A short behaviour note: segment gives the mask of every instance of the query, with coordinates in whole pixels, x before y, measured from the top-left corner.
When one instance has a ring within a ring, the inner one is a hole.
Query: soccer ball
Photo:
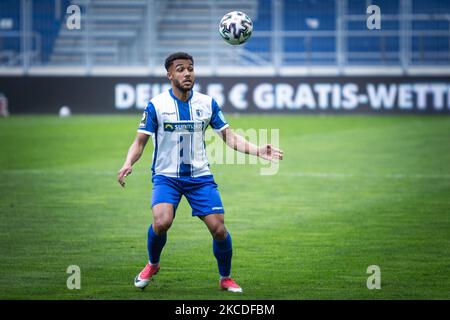
[[[239,45],[245,43],[250,37],[252,33],[253,29],[253,24],[251,20],[245,13],[238,11],[234,11],[224,15],[220,22],[219,28],[219,32],[223,39],[228,43],[232,45]]]

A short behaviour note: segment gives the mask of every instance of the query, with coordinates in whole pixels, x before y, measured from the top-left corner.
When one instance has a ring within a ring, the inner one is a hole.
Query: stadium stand
[[[6,0],[1,2],[0,3],[0,65],[9,66],[20,64],[20,55],[19,57],[20,49],[20,9],[15,0]]]
[[[382,10],[382,30],[368,30],[366,26],[366,10],[371,1],[361,0],[338,1],[334,0],[232,0],[228,1],[178,0],[13,0],[1,0],[0,5],[0,67],[21,66],[28,60],[31,66],[142,66],[151,67],[160,63],[168,53],[178,50],[188,51],[195,55],[198,64],[206,66],[225,65],[264,66],[268,65],[283,66],[322,66],[339,65],[343,66],[446,65],[450,62],[450,1],[380,0],[376,3]],[[240,47],[231,47],[223,42],[218,35],[218,22],[225,13],[235,10],[243,11],[253,18],[255,29],[251,41]],[[80,5],[82,17],[82,28],[78,30],[68,30],[65,23],[67,17],[66,8],[72,4]]]
[[[89,64],[108,65],[112,65],[122,63],[132,64],[133,63],[143,63],[142,57],[138,57],[136,48],[141,40],[142,29],[145,24],[145,13],[147,9],[147,1],[143,0],[119,1],[84,0],[73,2],[80,6],[82,17],[84,14],[83,27],[79,30],[69,30],[62,24],[51,57],[51,63],[56,64],[84,64],[87,51],[88,52]]]
[[[225,1],[215,3],[211,1],[207,2],[199,0],[180,0],[176,1],[158,1],[158,4],[165,4],[165,6],[160,6],[160,17],[157,24],[156,43],[158,61],[162,61],[169,53],[180,50],[190,52],[195,55],[197,62],[201,64],[208,64],[213,61],[217,61],[217,56],[220,56],[220,64],[227,64],[243,62],[236,59],[245,58],[236,56],[235,52],[218,37],[218,23],[224,14],[236,10],[242,11],[253,17],[257,14],[258,1],[241,1],[237,0]]]

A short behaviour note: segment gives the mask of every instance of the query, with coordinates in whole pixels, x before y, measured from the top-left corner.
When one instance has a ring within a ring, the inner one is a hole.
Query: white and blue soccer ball
[[[220,22],[219,28],[219,32],[223,39],[228,43],[232,45],[239,45],[245,43],[251,36],[253,29],[253,25],[252,21],[245,13],[238,11],[234,11],[228,13],[224,15]]]

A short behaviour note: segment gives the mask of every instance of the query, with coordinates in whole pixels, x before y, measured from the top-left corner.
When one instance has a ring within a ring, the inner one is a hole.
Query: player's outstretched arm
[[[266,144],[261,146],[257,146],[251,143],[241,136],[237,134],[229,127],[219,132],[219,134],[226,144],[235,150],[244,153],[258,156],[264,159],[272,161],[277,160],[283,160],[283,150],[276,148],[270,144]]]
[[[142,154],[146,144],[149,138],[149,135],[142,133],[138,133],[134,141],[130,147],[125,161],[122,167],[118,173],[117,179],[119,183],[122,187],[125,187],[125,177],[132,173],[132,167],[134,163],[138,161]]]

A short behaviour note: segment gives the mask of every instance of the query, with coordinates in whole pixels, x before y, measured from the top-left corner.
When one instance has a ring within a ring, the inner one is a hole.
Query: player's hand
[[[268,144],[262,146],[258,148],[258,156],[266,160],[272,161],[277,160],[282,160],[283,158],[283,151],[279,149],[274,147],[270,144]]]
[[[131,174],[132,172],[132,167],[130,166],[124,166],[119,170],[118,174],[117,179],[119,183],[122,187],[125,187],[125,180],[124,182],[125,177]]]

